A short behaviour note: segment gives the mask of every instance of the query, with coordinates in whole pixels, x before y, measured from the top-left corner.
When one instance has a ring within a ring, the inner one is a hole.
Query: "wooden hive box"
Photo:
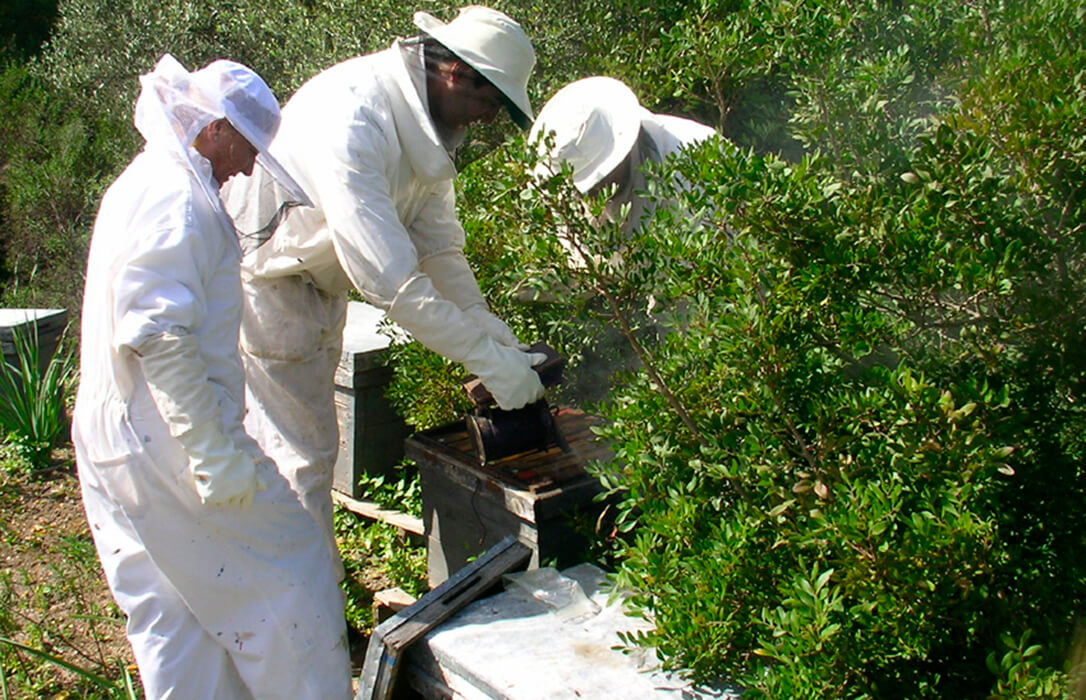
[[[349,301],[341,359],[335,374],[335,399],[339,436],[339,450],[333,474],[333,488],[353,498],[361,496],[359,480],[362,476],[393,476],[396,467],[404,455],[404,440],[411,432],[383,394],[392,376],[392,369],[385,364],[384,355],[390,342],[388,337],[379,333],[377,327],[385,315],[380,310],[365,303]]]
[[[38,351],[38,368],[40,376],[44,376],[50,362],[53,358],[67,323],[67,311],[63,309],[0,309],[0,346],[3,356],[1,361],[17,370],[9,375],[12,385],[0,384],[0,401],[10,390],[18,394],[22,388],[22,376],[19,368],[16,340],[17,335],[22,336],[22,340],[34,341],[36,335]]]
[[[40,370],[44,371],[55,352],[61,336],[67,324],[67,311],[63,309],[0,309],[0,346],[2,346],[3,360],[14,365],[16,357],[15,335],[24,333],[37,334]]]
[[[591,418],[574,409],[560,408],[554,417],[571,448],[569,453],[558,447],[515,455],[484,465],[478,464],[463,420],[414,435],[405,442],[406,454],[417,463],[422,487],[423,515],[428,554],[428,575],[430,587],[437,586],[475,557],[511,534],[532,549],[531,568],[552,560],[563,566],[581,561],[591,529],[582,526],[593,522],[604,505],[593,500],[603,490],[598,481],[584,470],[589,460],[611,458],[608,450],[594,440],[590,428]]]

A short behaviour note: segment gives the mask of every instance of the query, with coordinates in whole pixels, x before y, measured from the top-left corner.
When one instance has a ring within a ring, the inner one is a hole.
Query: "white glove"
[[[465,367],[479,378],[484,386],[491,394],[500,408],[507,410],[518,409],[541,398],[545,391],[538,374],[531,368],[545,361],[548,357],[542,353],[528,353],[498,343],[488,336],[484,336],[472,350],[464,361]]]
[[[451,301],[440,296],[428,276],[417,274],[402,285],[387,312],[390,319],[409,332],[418,342],[448,358],[462,363],[468,371],[477,375],[502,409],[515,409],[542,397],[543,387],[538,375],[531,367],[545,360],[546,356],[540,353],[528,353],[499,343],[482,330],[472,317]]]
[[[500,344],[524,351],[528,350],[530,346],[520,341],[505,322],[499,318],[483,305],[477,305],[466,309],[467,315],[477,324],[483,332]]]
[[[213,423],[204,423],[176,439],[181,442],[189,457],[189,468],[194,478],[197,493],[205,505],[226,505],[244,508],[250,505],[256,492],[267,488],[258,475],[255,461],[246,453],[237,449],[219,428]]]
[[[209,382],[206,365],[200,356],[197,338],[185,330],[162,334],[143,343],[138,349],[141,367],[152,396],[170,432],[186,452],[198,495],[205,504],[230,504],[244,507],[250,503],[256,491],[265,487],[259,478],[253,458],[239,449],[223,430],[221,415],[214,392]]]

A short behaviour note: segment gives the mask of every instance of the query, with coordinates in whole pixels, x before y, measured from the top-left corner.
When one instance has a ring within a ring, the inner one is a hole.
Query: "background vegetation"
[[[617,460],[596,470],[622,505],[607,561],[658,629],[633,643],[653,644],[666,662],[706,679],[727,676],[759,698],[1081,697],[1086,568],[1083,390],[1086,371],[1083,306],[1086,139],[1086,9],[1070,0],[915,0],[512,1],[492,3],[522,21],[540,52],[531,94],[537,106],[565,82],[600,72],[625,80],[652,110],[680,114],[716,125],[724,138],[663,167],[653,195],[672,202],[631,241],[609,227],[592,227],[565,180],[529,183],[530,150],[503,125],[480,132],[461,154],[460,203],[474,262],[493,303],[524,337],[546,339],[575,362],[562,398],[604,415]],[[7,306],[77,306],[89,227],[102,190],[140,147],[129,117],[139,75],[167,50],[191,68],[223,55],[253,65],[283,98],[321,67],[411,33],[410,9],[451,17],[455,3],[423,2],[409,9],[375,0],[235,1],[228,3],[63,0],[47,44],[8,48],[0,90],[0,302]],[[431,425],[457,415],[457,375],[434,354],[409,345],[398,348],[396,400],[417,426]],[[571,267],[552,235],[561,228],[595,261],[621,252],[622,264]],[[526,289],[563,303],[523,303]],[[675,172],[697,187],[676,193]]]

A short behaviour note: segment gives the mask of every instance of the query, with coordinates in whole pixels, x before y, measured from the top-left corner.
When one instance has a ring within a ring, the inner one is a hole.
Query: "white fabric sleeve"
[[[350,126],[349,142],[331,149],[329,161],[311,169],[337,257],[349,280],[368,302],[386,310],[401,286],[418,269],[418,256],[407,230],[401,221],[391,194],[391,186],[384,169],[384,162],[400,156],[387,141],[379,118],[367,118],[365,111],[361,111]]]
[[[475,327],[465,313],[451,302],[439,296],[429,277],[416,273],[399,292],[387,312],[389,317],[425,346],[452,360],[462,363],[468,371],[479,377],[501,408],[514,410],[543,396],[543,387],[538,375],[531,367],[545,359],[545,355],[529,353],[499,343]]]
[[[493,314],[481,292],[478,283],[463,254],[459,249],[449,249],[420,261],[420,271],[429,277],[440,294],[457,305],[483,332],[499,343],[522,350],[527,350],[529,346],[519,340],[506,323]]]
[[[186,215],[192,205],[191,199],[180,192],[146,205],[134,230],[139,230],[121,264],[113,273],[111,287],[115,325],[112,341],[114,351],[120,353],[126,347],[138,350],[146,339],[157,336],[172,328],[195,329],[204,321],[208,306],[204,282],[212,273],[209,247]]]
[[[423,259],[419,265],[420,271],[431,279],[438,292],[445,298],[453,302],[464,311],[476,306],[488,307],[473,272],[460,249],[448,249],[442,252]]]
[[[186,452],[200,498],[207,503],[235,502],[243,506],[257,488],[252,458],[238,450],[223,430],[222,417],[196,337],[190,332],[205,322],[208,308],[204,280],[211,276],[211,245],[194,227],[186,194],[182,191],[150,204],[143,213],[144,233],[139,236],[112,280],[113,312],[117,320],[113,338],[114,353],[130,352],[137,356],[154,401],[169,430]]]
[[[185,450],[198,495],[203,503],[245,506],[251,503],[255,492],[264,485],[259,481],[255,462],[248,454],[238,449],[222,428],[222,418],[209,382],[206,365],[200,356],[196,336],[183,332],[162,334],[143,343],[138,354],[143,374],[155,402],[172,435]]]

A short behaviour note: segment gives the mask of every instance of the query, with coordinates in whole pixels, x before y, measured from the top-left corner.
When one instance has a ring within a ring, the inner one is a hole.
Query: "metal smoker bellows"
[[[492,396],[478,378],[471,377],[463,385],[474,405],[474,411],[466,417],[465,421],[479,464],[483,465],[516,454],[533,450],[545,450],[557,445],[565,451],[569,449],[554,420],[546,399],[541,399],[520,409],[504,410],[497,407]],[[537,372],[544,387],[553,386],[561,382],[565,359],[544,343],[537,343],[528,351],[546,354],[548,359],[534,368]]]

